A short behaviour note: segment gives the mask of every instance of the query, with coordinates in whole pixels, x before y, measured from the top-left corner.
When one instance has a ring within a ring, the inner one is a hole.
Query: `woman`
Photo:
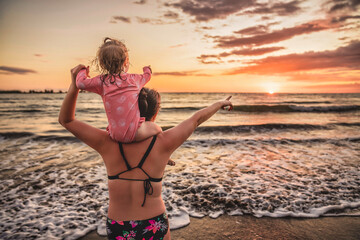
[[[61,108],[59,116],[59,123],[78,138],[100,154],[105,164],[108,176],[109,202],[107,225],[108,239],[125,239],[129,238],[140,239],[170,239],[170,233],[164,203],[161,197],[162,184],[161,180],[168,161],[171,155],[194,131],[199,125],[208,119],[220,109],[229,106],[229,111],[233,108],[228,96],[226,100],[217,102],[208,107],[198,111],[192,116],[175,127],[143,141],[129,144],[121,144],[112,140],[106,131],[98,129],[75,119],[75,111],[77,96],[79,91],[76,87],[75,81],[77,72],[85,66],[79,65],[71,70],[72,81]],[[147,101],[147,113],[140,107],[142,115],[147,115],[146,120],[154,121],[159,110],[160,99],[158,94],[150,94],[150,90]]]

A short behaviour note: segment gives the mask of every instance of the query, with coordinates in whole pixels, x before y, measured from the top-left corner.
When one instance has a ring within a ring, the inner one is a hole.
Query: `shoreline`
[[[196,239],[200,240],[223,239],[235,240],[242,239],[314,239],[339,240],[343,239],[350,240],[355,240],[360,239],[360,217],[356,216],[325,217],[313,218],[293,218],[289,217],[281,218],[276,218],[266,217],[258,218],[249,215],[237,216],[222,215],[219,218],[213,219],[207,216],[203,218],[196,218],[190,217],[190,224],[182,228],[171,231],[171,239],[180,240]],[[104,240],[108,238],[99,236],[95,230],[77,240]]]

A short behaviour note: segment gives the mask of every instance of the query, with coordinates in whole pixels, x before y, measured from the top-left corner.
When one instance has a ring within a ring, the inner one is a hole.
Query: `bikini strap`
[[[123,147],[121,142],[118,142],[120,150],[120,152],[123,158],[128,169],[129,170],[131,170],[132,169],[127,160],[124,154],[124,152]]]
[[[152,140],[149,146],[141,160],[137,167],[139,167],[141,169],[143,164],[148,156],[153,147],[157,137],[158,136],[154,135]]]

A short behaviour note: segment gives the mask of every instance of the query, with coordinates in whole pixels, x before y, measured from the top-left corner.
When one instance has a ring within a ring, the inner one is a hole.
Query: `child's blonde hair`
[[[120,74],[128,67],[129,61],[128,54],[128,50],[123,42],[119,40],[107,37],[105,37],[103,44],[99,48],[96,55],[94,62],[97,68],[101,73],[101,79],[105,84],[105,78],[109,78],[110,83],[115,83],[115,76],[119,76],[121,78]]]

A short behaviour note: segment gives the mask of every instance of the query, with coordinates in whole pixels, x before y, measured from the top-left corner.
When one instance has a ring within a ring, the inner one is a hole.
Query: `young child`
[[[95,61],[102,74],[92,78],[89,77],[89,67],[80,70],[76,79],[76,86],[80,89],[96,93],[101,95],[104,105],[109,124],[107,130],[111,138],[119,142],[126,143],[143,140],[149,137],[157,134],[162,131],[160,127],[153,122],[145,120],[140,114],[138,104],[138,100],[139,92],[150,79],[152,72],[150,66],[143,67],[143,74],[128,74],[129,60],[127,47],[121,41],[107,37],[99,49]]]

